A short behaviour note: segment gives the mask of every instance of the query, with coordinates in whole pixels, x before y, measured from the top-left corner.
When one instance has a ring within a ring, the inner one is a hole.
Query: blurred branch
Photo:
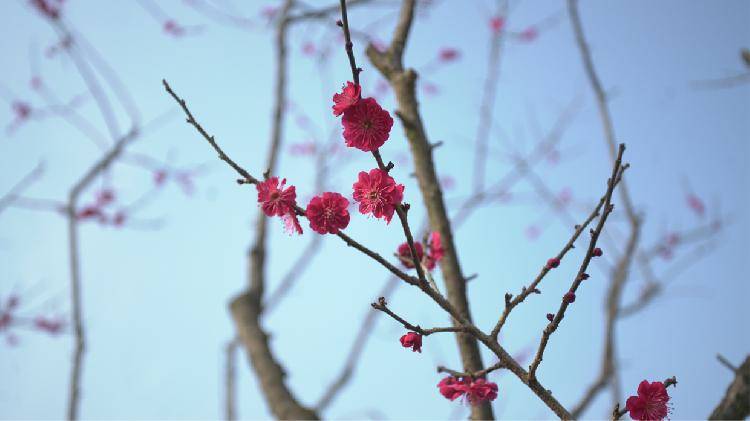
[[[483,191],[486,177],[487,158],[489,134],[491,130],[501,60],[500,60],[503,42],[505,37],[498,31],[491,31],[490,48],[486,74],[479,111],[479,121],[477,129],[474,162],[473,185],[474,191]],[[507,0],[496,0],[497,8],[495,18],[506,20],[508,5]]]
[[[308,9],[289,16],[288,20],[292,23],[300,21],[306,21],[320,19],[326,19],[340,11],[340,4],[331,4],[331,5],[322,7],[317,9]],[[370,0],[350,0],[346,1],[346,7],[352,7],[364,5],[370,3],[376,3],[376,1]]]
[[[728,387],[722,399],[707,419],[713,420],[736,419],[746,419],[750,413],[750,354],[744,361],[741,366],[734,370],[735,377]],[[728,362],[724,362],[725,365],[732,366]]]
[[[114,146],[95,163],[71,189],[68,196],[67,208],[69,252],[70,266],[72,324],[75,338],[69,389],[67,416],[69,420],[77,420],[80,401],[80,388],[83,366],[83,359],[86,347],[86,337],[83,319],[79,241],[77,206],[81,193],[103,172],[107,170],[120,155],[126,146],[138,137],[138,130],[134,127],[131,131],[115,142]]]
[[[273,311],[278,305],[281,300],[288,294],[295,282],[299,279],[301,275],[307,268],[321,248],[322,236],[314,236],[308,243],[295,262],[290,265],[290,268],[280,283],[269,295],[264,304],[264,313],[267,314]]]
[[[225,385],[225,402],[224,409],[225,419],[228,421],[233,421],[237,419],[236,398],[237,394],[236,385],[236,368],[235,364],[236,354],[239,344],[238,338],[233,338],[225,345],[225,371],[224,375]]]
[[[484,369],[474,372],[470,373],[453,370],[443,366],[437,366],[437,373],[447,373],[454,377],[461,378],[468,378],[466,377],[475,378],[483,377],[491,372],[506,367],[503,363],[499,362]]]
[[[620,190],[620,194],[630,230],[626,244],[626,250],[619,258],[613,271],[605,305],[606,311],[605,334],[601,370],[597,380],[588,388],[580,402],[575,406],[572,415],[576,418],[581,416],[593,399],[616,375],[615,336],[616,320],[625,283],[628,277],[640,236],[642,224],[641,218],[636,212],[632,203],[627,183],[623,180]],[[610,154],[614,160],[616,138],[606,95],[594,66],[590,49],[584,35],[581,21],[578,10],[578,0],[568,0],[568,13],[585,71],[591,87],[594,92],[598,111],[604,130],[605,139],[609,147]],[[618,384],[614,384],[612,396],[617,400],[620,393]]]
[[[378,312],[368,310],[365,316],[358,332],[352,344],[342,369],[325,391],[315,407],[320,414],[329,407],[333,400],[350,380],[352,376],[366,344],[373,332]],[[391,276],[386,282],[384,286],[378,294],[381,297],[385,296],[390,297],[394,290],[401,284],[396,276]]]
[[[40,162],[20,180],[14,185],[11,188],[4,196],[0,197],[0,213],[1,213],[18,199],[20,194],[40,178],[44,171],[44,164]]]

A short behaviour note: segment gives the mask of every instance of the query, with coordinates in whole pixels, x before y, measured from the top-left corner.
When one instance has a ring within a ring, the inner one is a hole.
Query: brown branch
[[[418,325],[414,325],[408,322],[404,319],[396,314],[387,307],[387,303],[384,297],[380,296],[377,302],[371,303],[371,306],[375,309],[380,311],[388,315],[401,324],[408,330],[415,332],[423,336],[428,336],[435,333],[454,332],[467,332],[469,331],[468,327],[464,326],[445,327],[425,329],[422,328]]]
[[[733,419],[744,419],[750,415],[750,354],[741,365],[741,366],[735,369],[735,377],[728,387],[722,399],[709,416],[708,419],[712,420]]]
[[[243,184],[255,184],[260,182],[246,170],[234,162],[222,149],[214,139],[213,136],[209,135],[197,121],[193,119],[184,100],[182,99],[173,92],[166,81],[163,81],[165,88],[183,108],[188,116],[187,122],[196,128],[215,150],[218,154],[220,159],[224,161],[234,169],[238,174],[242,176]],[[356,249],[368,256],[382,265],[392,273],[406,282],[412,285],[419,285],[419,279],[405,273],[380,255],[363,245],[346,234],[340,231],[335,235],[343,240],[347,245]],[[298,216],[306,217],[304,210],[300,206],[295,206],[295,210]]]
[[[237,419],[236,397],[237,393],[236,388],[236,370],[235,361],[237,349],[239,345],[237,338],[233,338],[232,340],[228,341],[225,347],[225,373],[224,371],[225,389],[224,391],[225,395],[224,410],[225,420],[229,421],[233,421]]]
[[[493,371],[503,368],[505,368],[505,364],[501,362],[497,363],[484,369],[474,372],[470,373],[458,371],[447,368],[443,366],[437,366],[437,373],[447,373],[454,377],[465,378],[478,378],[483,377]]]
[[[340,9],[340,4],[331,4],[331,5],[312,10],[308,10],[292,15],[290,15],[288,19],[290,23],[296,23],[302,21],[306,21],[318,19],[326,19],[332,15],[338,13]],[[348,0],[346,6],[349,7],[364,5],[369,3],[373,3],[373,0]]]
[[[353,45],[349,28],[346,0],[340,0],[340,8],[342,20],[341,19],[345,42],[345,48],[351,69],[354,84],[359,86],[359,76],[361,69],[357,67],[353,51]]]
[[[532,378],[529,374],[497,341],[492,339],[489,335],[484,334],[477,329],[473,334],[498,357],[499,361],[523,383],[551,410],[561,419],[566,420],[573,419],[567,409],[553,396],[552,392],[539,382],[536,378]]]
[[[419,261],[418,256],[411,231],[409,227],[407,215],[408,206],[401,203],[396,205],[395,209],[403,230],[420,282],[424,283],[428,282],[425,276],[424,269]],[[346,0],[340,0],[341,18],[341,24],[345,41],[345,48],[349,62],[354,83],[359,86],[359,75],[362,69],[357,66],[353,51],[353,44],[350,31],[347,11]],[[375,149],[372,154],[381,170],[387,173],[394,167],[390,161],[387,166],[383,160],[378,149]]]
[[[597,241],[609,215],[610,215],[614,208],[611,202],[612,195],[622,172],[626,167],[621,165],[622,161],[622,156],[625,150],[625,144],[620,144],[618,154],[614,164],[611,176],[608,181],[608,185],[602,212],[596,227],[591,232],[591,239],[585,256],[574,280],[568,292],[574,294],[585,278],[586,271],[591,260],[594,256]],[[553,319],[544,330],[536,355],[530,366],[529,372],[530,378],[535,378],[537,370],[543,359],[543,355],[550,337],[554,331],[556,331],[571,301],[563,299],[558,310]]]
[[[506,293],[504,310],[500,318],[491,333],[491,337],[497,339],[499,333],[506,321],[511,311],[533,293],[539,293],[538,286],[551,269],[546,263],[535,279],[527,286],[522,287],[520,294],[514,297],[511,293]],[[601,210],[611,195],[611,190],[621,181],[623,172],[628,166],[624,165],[617,173],[611,187],[600,200],[598,204],[584,222],[580,225],[576,225],[574,233],[558,254],[554,258],[561,261],[568,252],[573,249],[577,240],[581,234],[596,217],[600,215]]]
[[[181,107],[187,117],[187,123],[191,124],[206,140],[218,154],[219,159],[225,162],[243,177],[245,183],[255,184],[259,181],[252,176],[245,170],[228,157],[215,141],[213,136],[208,134],[203,128],[195,119],[187,106],[186,102],[176,94],[166,80],[163,79],[162,82],[166,90]]]
[[[614,421],[618,420],[628,412],[627,409],[620,409],[619,403],[616,403],[614,409],[612,413],[612,420]],[[677,383],[676,377],[672,377],[668,378],[663,381],[665,388],[672,386],[676,387]]]
[[[351,350],[341,371],[326,391],[315,408],[319,413],[326,409],[335,397],[351,378],[365,344],[371,333],[378,312],[367,311],[359,332],[353,341]],[[465,222],[475,209],[479,208],[488,197],[490,192],[500,190],[508,190],[521,179],[515,167],[513,171],[509,173],[485,192],[476,193],[465,199],[451,221],[456,230]],[[560,131],[558,126],[544,142],[539,144],[527,159],[535,162],[542,159],[550,147],[560,139]],[[378,296],[389,296],[400,285],[399,278],[391,276]],[[466,282],[476,276],[474,275],[466,278]],[[424,226],[419,232],[427,231]]]

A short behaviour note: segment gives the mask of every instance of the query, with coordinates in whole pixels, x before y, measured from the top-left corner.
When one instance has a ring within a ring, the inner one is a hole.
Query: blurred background
[[[258,211],[254,188],[236,185],[236,176],[188,124],[160,83],[164,77],[188,103],[196,118],[236,161],[260,177],[269,147],[276,72],[274,48],[281,2],[213,0],[99,2],[91,0],[0,1],[0,52],[2,60],[0,122],[0,340],[0,418],[57,419],[65,417],[74,344],[68,223],[77,223],[82,317],[88,338],[81,381],[80,417],[94,419],[212,419],[225,417],[227,357],[235,364],[237,417],[251,419],[271,416],[243,351],[225,352],[235,333],[226,303],[247,285],[247,255]],[[679,386],[670,390],[674,419],[706,418],[734,376],[716,360],[717,353],[738,365],[750,349],[747,272],[749,223],[750,58],[740,52],[750,46],[750,2],[668,1],[580,1],[580,16],[595,66],[607,95],[617,141],[627,143],[627,186],[644,224],[620,302],[630,310],[616,322],[617,385],[597,395],[584,416],[601,419],[636,390],[639,381],[678,376]],[[496,186],[454,230],[463,272],[478,275],[467,286],[476,325],[489,331],[501,313],[505,292],[517,293],[563,245],[604,192],[611,165],[602,124],[564,1],[460,1],[421,2],[404,61],[419,72],[418,97],[430,140],[443,142],[434,155],[446,202],[453,213],[478,192],[476,139],[487,140],[485,187]],[[421,355],[400,347],[403,327],[378,314],[360,337],[361,326],[389,277],[383,268],[331,236],[319,238],[303,220],[304,235],[290,237],[277,218],[269,221],[267,294],[274,293],[292,267],[300,269],[262,318],[275,354],[287,371],[287,383],[303,404],[313,405],[339,374],[355,342],[363,345],[351,379],[322,414],[327,418],[465,419],[470,408],[438,395],[436,365],[461,369],[453,336],[426,337]],[[344,147],[339,120],[331,114],[331,97],[351,76],[334,12],[299,20],[287,27],[288,79],[280,160],[275,173],[297,187],[300,205],[322,190],[350,195],[357,172],[375,167],[368,155]],[[605,332],[605,304],[615,264],[625,248],[630,229],[618,196],[602,242],[604,252],[549,345],[538,376],[563,404],[574,406],[599,375]],[[533,295],[512,313],[500,341],[526,367],[547,321],[576,272],[585,247],[578,247],[543,281],[541,295]],[[350,18],[363,91],[392,113],[397,108],[390,88],[363,54],[367,42],[388,43],[398,14],[399,2],[375,0],[351,5]],[[501,418],[550,418],[555,416],[517,378],[500,370],[489,376],[500,388],[493,410]],[[382,155],[395,163],[394,177],[404,185],[413,228],[426,221],[406,139],[397,119]],[[347,232],[390,260],[403,237],[400,225],[362,216],[354,208]],[[427,327],[448,325],[448,317],[413,287],[397,287],[388,293],[390,307],[411,322]],[[82,190],[72,219],[65,211],[73,186],[135,125],[139,135]],[[313,0],[295,5],[294,13],[325,9],[336,1]]]

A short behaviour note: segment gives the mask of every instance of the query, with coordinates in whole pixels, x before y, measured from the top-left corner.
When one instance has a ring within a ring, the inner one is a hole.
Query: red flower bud
[[[554,315],[551,313],[547,313],[546,317],[551,323],[554,319]]]
[[[546,266],[548,270],[549,269],[556,268],[558,267],[560,263],[560,259],[556,258],[550,258],[547,262]]]
[[[603,255],[603,251],[598,247],[597,247],[593,249],[592,255],[595,257],[599,257]]]
[[[421,352],[422,340],[422,335],[415,332],[409,332],[400,338],[401,345],[406,348],[412,348],[412,352]]]
[[[568,291],[563,297],[563,301],[569,304],[574,302],[576,298],[575,293],[572,291]]]

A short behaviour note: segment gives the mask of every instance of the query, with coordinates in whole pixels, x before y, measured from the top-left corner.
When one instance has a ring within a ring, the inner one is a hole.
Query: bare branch
[[[533,293],[539,293],[538,286],[545,276],[552,268],[545,264],[538,275],[529,285],[522,288],[521,293],[513,298],[512,294],[506,294],[506,304],[503,313],[492,331],[491,336],[496,339],[499,333],[506,321],[511,311]],[[576,225],[574,233],[558,254],[554,257],[557,261],[561,261],[568,252],[573,249],[575,243],[581,234],[596,217],[599,216],[602,208],[606,203],[611,194],[611,190],[621,181],[623,172],[619,169],[611,186],[585,221],[581,225]],[[627,164],[623,169],[627,169]]]
[[[462,326],[446,327],[426,329],[421,328],[419,325],[414,325],[408,322],[404,319],[396,314],[387,307],[387,303],[384,297],[380,296],[377,302],[374,302],[370,305],[375,309],[385,313],[404,326],[408,330],[415,332],[423,336],[428,336],[433,333],[450,332],[467,332],[469,331],[468,327]]]
[[[505,363],[499,362],[487,368],[472,373],[468,373],[454,370],[447,368],[443,366],[438,366],[437,369],[438,373],[447,373],[454,377],[463,377],[478,378],[483,377],[493,371],[503,368],[505,368]]]
[[[586,278],[585,274],[596,249],[596,244],[599,237],[608,217],[614,208],[611,202],[612,195],[618,180],[621,176],[622,172],[626,166],[621,166],[622,156],[625,150],[625,145],[621,143],[611,176],[608,181],[608,188],[605,197],[603,210],[597,225],[591,232],[591,239],[589,243],[588,249],[575,278],[566,296],[570,293],[575,300],[575,293],[580,285]],[[530,378],[535,378],[537,369],[543,359],[543,355],[550,337],[553,332],[557,329],[564,316],[566,310],[572,301],[568,299],[563,299],[557,312],[553,319],[544,330],[540,344],[535,357],[530,367],[529,372]]]

